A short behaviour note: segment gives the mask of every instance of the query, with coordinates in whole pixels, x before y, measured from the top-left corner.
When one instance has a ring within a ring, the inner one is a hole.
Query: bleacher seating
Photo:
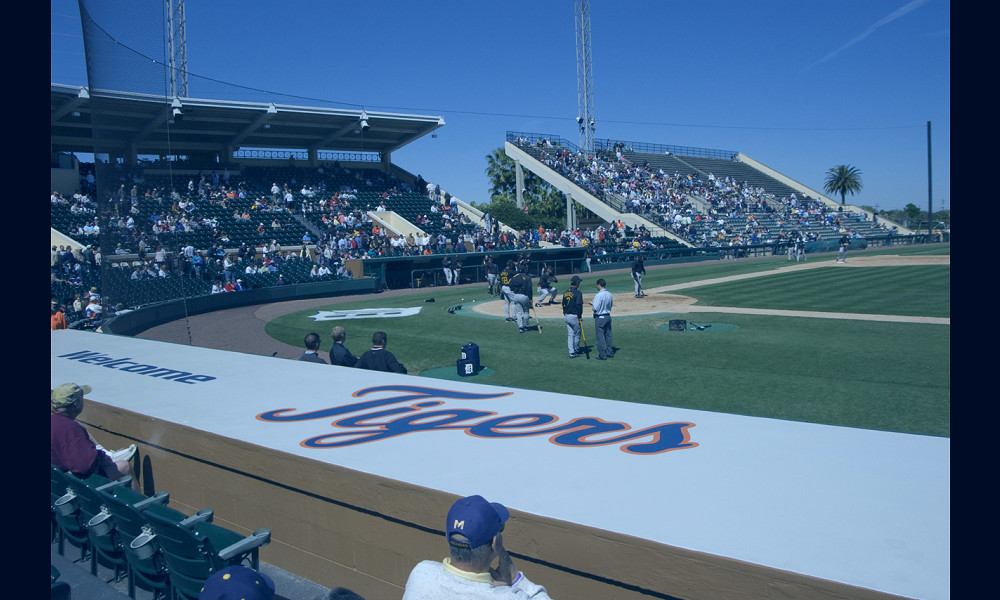
[[[815,199],[797,196],[795,189],[744,163],[729,159],[634,152],[623,144],[612,150],[599,150],[591,155],[585,155],[577,149],[555,145],[545,139],[509,135],[508,140],[564,177],[583,187],[614,208],[640,214],[696,246],[728,248],[752,245],[783,244],[800,233],[812,241],[839,237],[846,231],[854,236],[876,235],[884,231],[863,215],[841,213]]]
[[[104,505],[113,517],[126,556],[128,583],[127,590],[130,598],[135,598],[136,588],[151,591],[156,599],[161,595],[168,599],[172,597],[167,566],[162,551],[157,543],[144,513],[152,504],[168,504],[170,493],[163,491],[147,497],[128,488],[115,488],[114,493],[100,491]]]
[[[71,473],[64,473],[67,488],[74,497],[74,502],[79,503],[81,519],[89,537],[91,560],[91,574],[96,576],[98,565],[112,568],[114,572],[113,580],[117,580],[127,574],[127,562],[123,545],[111,514],[105,510],[101,492],[112,493],[117,488],[130,486],[132,477],[128,476],[112,481],[98,475],[92,475],[84,481]]]
[[[269,543],[271,535],[270,530],[262,528],[245,537],[212,523],[214,512],[206,508],[190,517],[162,505],[152,505],[145,512],[151,527],[164,554],[174,598],[181,600],[197,600],[205,580],[217,571],[227,567],[241,564],[259,570],[259,548]]]
[[[259,549],[271,541],[270,529],[263,528],[244,536],[213,523],[214,510],[204,509],[191,516],[168,507],[169,494],[163,491],[149,498],[131,489],[131,476],[112,481],[97,475],[82,479],[50,465],[50,512],[54,523],[49,542],[56,543],[59,554],[63,555],[65,542],[81,550],[78,563],[89,559],[91,574],[97,576],[99,565],[113,570],[112,581],[128,576],[129,598],[136,598],[136,588],[151,591],[156,599],[197,600],[205,580],[218,570],[237,564],[259,570]],[[58,585],[59,572],[53,566],[51,576],[53,593],[69,595],[68,585]]]

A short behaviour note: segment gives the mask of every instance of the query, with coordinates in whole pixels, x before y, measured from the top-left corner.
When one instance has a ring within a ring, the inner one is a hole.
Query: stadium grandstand
[[[425,274],[438,273],[442,254],[469,253],[468,262],[481,263],[483,254],[553,249],[551,260],[535,256],[535,269],[547,262],[570,264],[591,253],[597,266],[626,262],[637,251],[653,261],[685,256],[707,259],[781,253],[798,234],[807,237],[807,253],[831,250],[844,232],[870,246],[911,240],[911,232],[853,207],[847,209],[738,153],[598,140],[597,152],[589,154],[553,135],[508,133],[506,150],[517,162],[600,217],[601,223],[581,229],[571,213],[563,230],[513,230],[498,222],[488,228],[482,212],[391,162],[392,151],[444,126],[441,117],[386,114],[254,103],[184,99],[182,128],[164,103],[140,95],[121,92],[108,95],[109,109],[122,116],[108,145],[114,151],[106,163],[80,163],[76,156],[94,153],[89,90],[52,83],[52,296],[66,307],[72,327],[94,326],[75,297],[94,287],[101,289],[104,315],[167,300],[233,291],[238,279],[242,291],[288,284],[328,283],[332,291],[339,279],[372,278],[377,289],[425,285]],[[108,194],[100,196],[95,175],[101,168]],[[482,273],[469,270],[469,277],[482,281]]]

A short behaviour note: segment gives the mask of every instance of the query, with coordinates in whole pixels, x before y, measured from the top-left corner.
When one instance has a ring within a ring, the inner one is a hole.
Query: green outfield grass
[[[473,303],[490,302],[484,285],[417,290],[409,296],[370,296],[335,305],[335,309],[362,308],[421,307],[420,315],[410,317],[314,322],[315,309],[279,317],[266,326],[269,336],[298,347],[305,333],[317,330],[324,338],[323,352],[329,349],[329,330],[338,323],[348,331],[347,347],[358,355],[369,347],[373,331],[387,331],[390,349],[413,374],[442,368],[453,374],[463,343],[478,343],[483,366],[490,368],[486,376],[463,379],[469,381],[659,405],[899,432],[950,436],[950,325],[899,323],[699,312],[613,318],[614,345],[619,348],[616,358],[606,361],[567,358],[566,328],[560,319],[542,319],[542,329],[520,334],[512,323],[472,312]],[[675,292],[695,297],[699,306],[725,306],[940,317],[950,317],[950,266],[907,266],[901,267],[825,268],[688,288]],[[647,268],[645,289],[786,267],[784,256],[770,259],[700,263],[668,269]],[[597,277],[604,277],[615,296],[633,293],[628,273],[585,273],[582,288],[591,297]],[[885,249],[862,254],[949,254],[948,244]],[[672,318],[714,326],[702,331],[670,332],[666,326]],[[596,358],[593,320],[585,313],[584,332]],[[833,255],[811,257],[810,261],[833,260]],[[458,303],[464,307],[450,315],[446,309]]]

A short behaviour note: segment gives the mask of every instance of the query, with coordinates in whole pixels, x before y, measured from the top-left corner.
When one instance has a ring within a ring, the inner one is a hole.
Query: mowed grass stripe
[[[950,317],[950,265],[918,265],[901,267],[824,268],[776,274],[764,277],[682,289],[676,292],[698,298],[698,305],[717,306],[731,306],[788,310],[939,317]]]

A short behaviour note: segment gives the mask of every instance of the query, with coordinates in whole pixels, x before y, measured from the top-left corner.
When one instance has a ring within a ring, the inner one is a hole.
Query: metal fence
[[[254,149],[239,149],[233,153],[233,159],[244,159],[286,160],[292,158],[297,160],[308,161],[309,157],[308,150],[290,150]],[[316,158],[321,162],[368,162],[377,163],[381,161],[381,154],[376,152],[353,152],[319,151]]]
[[[713,158],[731,160],[737,155],[738,151],[661,144],[607,139],[594,139],[594,145],[595,151],[613,151],[617,145],[622,144],[626,150],[643,153],[660,154],[666,153],[683,156]],[[574,152],[578,152],[579,146],[555,134],[507,131],[506,140],[512,143],[520,141],[535,145],[540,141],[549,141],[553,146],[567,148]]]

